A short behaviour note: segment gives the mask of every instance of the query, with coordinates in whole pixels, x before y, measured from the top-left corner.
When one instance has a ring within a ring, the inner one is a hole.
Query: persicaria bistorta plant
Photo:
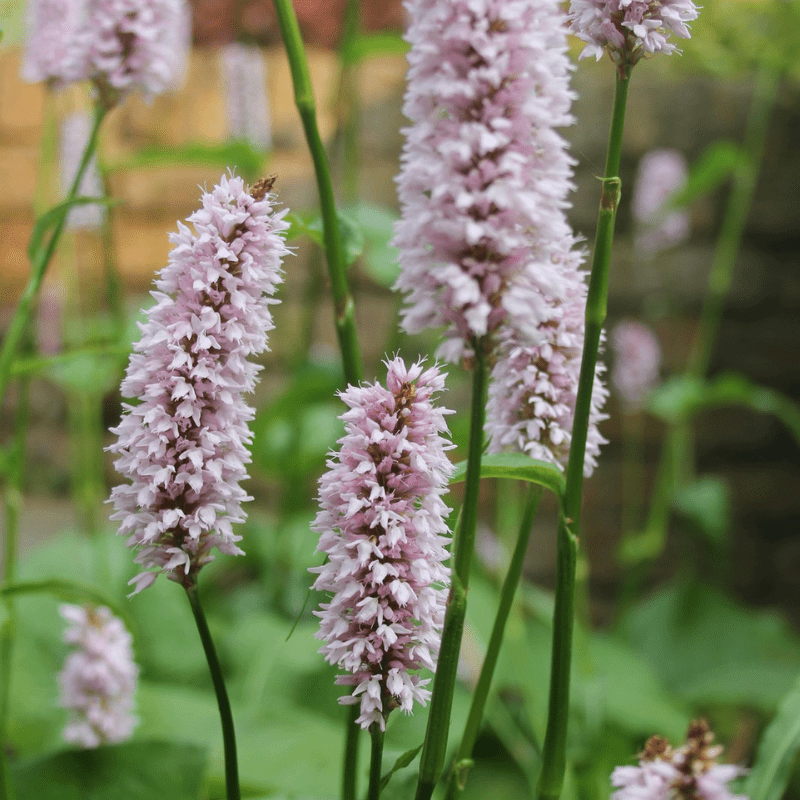
[[[686,744],[674,749],[667,740],[659,736],[650,737],[640,757],[639,766],[621,766],[614,769],[611,778],[612,785],[619,788],[612,795],[612,800],[747,800],[745,795],[734,795],[728,787],[728,783],[747,772],[737,765],[718,764],[717,760],[723,750],[722,746],[712,744],[714,736],[705,720],[697,720],[689,725]]]
[[[321,604],[319,638],[326,642],[321,651],[329,662],[348,671],[337,678],[337,684],[355,686],[353,693],[340,699],[345,704],[361,703],[357,721],[364,729],[374,724],[384,730],[386,717],[396,707],[410,714],[414,702],[425,705],[431,692],[424,688],[429,681],[418,674],[421,669],[434,670],[439,649],[450,570],[444,566],[448,530],[444,519],[448,511],[442,499],[453,468],[445,453],[451,446],[442,435],[447,429],[444,410],[432,404],[433,396],[444,389],[444,376],[436,366],[423,370],[421,362],[407,368],[399,357],[388,362],[387,385],[373,384],[349,388],[340,395],[349,408],[341,417],[347,428],[338,453],[333,454],[319,488],[320,509],[312,528],[321,534],[318,549],[328,556],[313,586],[316,590],[334,593],[330,602]]]
[[[182,74],[188,52],[190,32],[190,14],[186,0],[34,0],[30,8],[30,29],[22,73],[30,81],[48,81],[57,86],[88,79],[94,83],[105,106],[112,107],[126,94],[138,87],[148,98],[161,93],[175,84]]]
[[[115,487],[111,497],[116,509],[111,518],[121,522],[119,531],[138,552],[135,560],[147,570],[133,579],[137,592],[152,583],[160,571],[187,587],[193,584],[200,568],[213,558],[212,548],[231,555],[241,554],[232,525],[245,519],[241,503],[250,499],[241,487],[250,458],[247,447],[252,437],[247,424],[254,412],[243,400],[243,393],[253,391],[259,366],[246,359],[267,350],[267,334],[273,327],[270,305],[279,302],[271,297],[282,280],[281,260],[288,252],[280,232],[288,228],[271,195],[272,178],[260,181],[248,190],[240,177],[222,177],[219,185],[202,197],[202,208],[188,218],[195,232],[180,223],[168,264],[156,282],[156,304],[149,311],[121,388],[123,396],[141,400],[137,405],[125,404],[122,422],[113,430],[119,441],[109,448],[119,455],[114,466],[132,482]]]
[[[60,614],[69,624],[64,634],[64,641],[76,647],[69,655],[59,676],[60,690],[60,705],[71,712],[71,719],[62,733],[66,742],[85,748],[94,748],[100,745],[124,741],[130,737],[138,721],[133,712],[138,670],[133,658],[131,635],[120,620],[106,607],[97,608],[64,604],[60,606]]]
[[[624,320],[615,327],[611,336],[611,342],[615,355],[612,377],[612,385],[628,411],[635,411],[642,407],[645,396],[657,385],[661,363],[661,350],[658,340],[652,330],[642,323],[632,320]]]

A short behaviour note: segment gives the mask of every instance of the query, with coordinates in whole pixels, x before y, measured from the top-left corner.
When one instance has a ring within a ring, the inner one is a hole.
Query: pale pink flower
[[[470,355],[475,338],[496,334],[501,326],[512,329],[518,341],[533,345],[541,340],[540,328],[552,318],[552,303],[564,300],[570,288],[561,271],[564,240],[574,241],[563,214],[571,184],[571,161],[555,128],[573,122],[564,20],[554,0],[406,0],[411,23],[406,37],[411,44],[404,112],[413,124],[407,129],[398,186],[402,217],[396,227],[394,243],[400,250],[401,273],[395,287],[408,295],[402,325],[410,334],[431,327],[445,327],[441,356],[452,361]]]
[[[110,108],[132,90],[138,89],[150,98],[176,85],[182,76],[188,52],[190,31],[190,12],[186,0],[54,0],[33,0],[30,16],[30,29],[22,75],[29,80],[49,80],[57,86],[88,79],[94,83],[104,104]]]
[[[229,138],[248,141],[256,147],[265,150],[271,146],[270,115],[265,75],[266,63],[259,47],[236,42],[225,45],[222,49],[220,55],[226,102],[226,118]]]
[[[685,209],[664,210],[664,203],[686,183],[688,172],[686,160],[679,151],[667,149],[649,151],[640,161],[633,192],[632,209],[634,218],[638,224],[636,247],[649,256],[685,241],[690,233],[690,217]]]
[[[636,410],[641,407],[645,397],[658,383],[661,360],[661,348],[655,335],[645,324],[627,319],[617,324],[611,335],[611,343],[614,354],[614,364],[611,376],[611,385],[629,410]]]
[[[288,252],[280,232],[288,228],[283,212],[275,214],[269,179],[247,190],[240,177],[223,177],[218,187],[202,196],[202,208],[188,218],[195,232],[180,223],[168,264],[156,282],[155,305],[149,311],[121,388],[123,396],[141,400],[137,405],[124,404],[123,420],[113,431],[120,439],[108,449],[120,455],[115,464],[118,471],[133,482],[115,487],[111,496],[117,510],[111,518],[121,522],[119,533],[128,537],[127,544],[140,550],[135,560],[147,570],[133,580],[138,591],[152,583],[159,571],[174,580],[190,586],[198,570],[213,557],[211,550],[215,547],[225,554],[241,554],[232,525],[246,519],[241,504],[250,499],[241,487],[250,458],[247,447],[252,437],[247,425],[254,413],[241,396],[253,390],[260,367],[246,359],[267,349],[267,332],[273,328],[270,308],[277,285],[282,281],[281,259]]]
[[[92,124],[91,118],[87,112],[75,112],[68,115],[62,120],[60,128],[60,171],[62,195],[66,196],[73,182],[90,135]],[[74,229],[97,230],[102,224],[106,210],[103,205],[94,203],[72,207],[67,217],[67,227]],[[79,196],[101,197],[104,193],[96,157],[93,156],[84,173],[78,191]]]
[[[105,607],[95,608],[64,604],[60,606],[60,614],[69,624],[63,636],[65,642],[77,648],[69,655],[59,676],[60,690],[60,706],[71,711],[71,719],[62,733],[66,742],[85,748],[94,748],[102,744],[120,742],[129,738],[138,721],[133,712],[139,667],[133,661],[132,638],[122,622]]]
[[[355,687],[352,694],[339,699],[344,704],[360,703],[358,722],[364,729],[375,723],[384,730],[386,717],[396,707],[410,714],[415,701],[424,706],[431,694],[418,670],[435,670],[442,630],[450,571],[444,564],[449,533],[444,519],[449,511],[442,500],[453,468],[445,453],[451,446],[441,434],[447,431],[444,415],[450,412],[432,405],[433,396],[444,389],[444,377],[435,366],[423,371],[421,362],[407,368],[400,358],[388,362],[387,385],[373,384],[349,388],[340,395],[349,408],[342,416],[346,431],[339,452],[332,454],[319,486],[320,510],[312,527],[321,534],[318,549],[328,555],[325,565],[311,570],[319,573],[313,588],[334,595],[316,614],[321,620],[318,638],[326,641],[321,650],[327,661],[345,670],[336,683]]]
[[[684,39],[691,37],[687,23],[697,19],[699,8],[690,0],[589,0],[572,0],[570,8],[571,32],[587,44],[580,57],[594,56],[598,61],[606,51],[617,65],[627,67],[633,66],[645,55],[679,52],[669,38],[671,34]]]
[[[658,736],[651,737],[640,756],[639,766],[624,766],[615,768],[611,777],[611,784],[618,789],[612,795],[612,800],[747,800],[746,796],[733,794],[728,787],[729,783],[747,772],[743,768],[733,765],[716,764],[716,760],[722,752],[722,746],[712,746],[714,737],[705,721],[699,720],[690,724],[686,744],[674,750],[668,741]]]

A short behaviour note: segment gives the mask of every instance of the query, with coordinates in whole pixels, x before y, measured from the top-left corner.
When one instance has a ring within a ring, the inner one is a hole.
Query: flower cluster
[[[246,475],[251,435],[247,424],[254,414],[241,395],[254,389],[258,366],[245,360],[267,349],[267,332],[272,329],[271,298],[282,279],[281,258],[288,252],[280,232],[289,226],[273,209],[272,180],[260,181],[248,191],[239,177],[223,178],[218,186],[202,197],[202,208],[189,217],[195,232],[181,224],[171,239],[175,246],[153,292],[157,302],[148,313],[121,388],[123,396],[142,400],[138,405],[125,405],[122,421],[113,431],[120,438],[109,449],[118,454],[116,469],[133,483],[116,486],[111,495],[116,511],[111,518],[121,521],[119,534],[128,536],[128,546],[140,548],[136,560],[147,569],[133,580],[138,591],[152,583],[159,571],[188,586],[201,566],[213,558],[210,551],[215,547],[225,554],[241,554],[231,524],[243,521],[242,502],[250,499],[238,484]]]
[[[661,149],[651,151],[644,156],[640,162],[634,187],[632,206],[633,215],[639,226],[636,237],[636,245],[639,250],[650,255],[680,243],[689,237],[690,229],[690,217],[684,209],[665,211],[663,207],[666,201],[685,184],[688,174],[686,159],[677,150]]]
[[[424,705],[431,696],[417,670],[435,670],[444,618],[449,571],[444,565],[448,530],[444,521],[448,510],[442,499],[453,468],[445,453],[450,446],[441,434],[447,431],[443,410],[432,405],[432,396],[444,389],[444,377],[435,366],[423,371],[421,362],[408,368],[398,357],[388,363],[387,388],[377,384],[348,388],[341,396],[350,409],[341,416],[347,427],[339,452],[328,461],[329,471],[320,479],[320,509],[312,528],[321,534],[318,549],[328,556],[313,586],[316,590],[334,593],[329,603],[321,603],[319,639],[326,641],[320,652],[348,673],[337,678],[337,684],[355,686],[353,693],[339,701],[346,704],[360,703],[359,724],[365,728],[375,724],[384,729],[386,716],[396,707],[410,714],[414,700]]]
[[[661,359],[661,349],[658,341],[654,334],[647,326],[635,321],[627,320],[617,324],[611,335],[611,344],[615,355],[611,381],[613,388],[629,410],[635,410],[641,407],[644,397],[658,382]]]
[[[84,80],[93,81],[104,104],[110,108],[132,90],[138,88],[147,96],[157,95],[174,85],[182,74],[189,47],[190,19],[188,4],[183,0],[34,0],[30,9],[29,34],[22,71],[23,77],[32,81],[49,81],[57,86]]]
[[[697,19],[698,10],[692,0],[572,0],[570,8],[571,32],[587,44],[580,57],[594,56],[598,61],[606,50],[616,65],[623,67],[634,66],[643,56],[658,53],[670,54],[676,51],[676,46],[668,39],[671,34],[683,38],[690,38],[690,32],[687,23]]]
[[[64,641],[78,648],[70,654],[59,677],[60,689],[60,706],[71,711],[71,719],[62,734],[68,743],[85,748],[93,748],[103,744],[123,741],[129,738],[138,721],[133,714],[134,698],[139,670],[133,660],[132,638],[122,622],[105,607],[94,608],[63,604],[60,608],[61,615],[69,624],[64,634]]]
[[[475,339],[509,328],[520,343],[535,344],[541,340],[540,327],[552,319],[552,303],[564,300],[569,290],[558,262],[565,236],[571,236],[563,216],[572,165],[554,128],[572,122],[568,59],[562,19],[553,0],[406,0],[411,23],[406,37],[411,44],[404,112],[413,123],[407,130],[398,190],[403,215],[396,227],[394,243],[400,250],[401,273],[395,287],[408,294],[402,324],[410,334],[431,327],[445,327],[441,356],[452,361],[469,354]]]
[[[748,800],[744,795],[734,795],[728,787],[730,781],[744,774],[745,770],[735,765],[717,764],[716,760],[724,749],[720,746],[712,746],[714,736],[704,719],[690,723],[686,744],[674,750],[668,741],[658,736],[651,737],[640,756],[639,767],[623,766],[615,768],[610,781],[618,790],[612,794],[612,800]]]

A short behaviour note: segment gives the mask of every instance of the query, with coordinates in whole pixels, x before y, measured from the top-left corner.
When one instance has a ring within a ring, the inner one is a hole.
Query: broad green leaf
[[[361,229],[367,244],[362,261],[362,270],[380,286],[392,287],[399,273],[398,250],[390,244],[393,237],[394,224],[398,217],[396,212],[385,207],[368,203],[362,203],[349,210]]]
[[[706,408],[735,405],[747,407],[759,412],[775,415],[791,432],[796,439],[800,442],[800,408],[786,396],[771,388],[758,386],[739,374],[727,373],[708,381],[682,376],[674,378],[652,392],[649,399],[648,410],[659,418],[672,423],[682,420]]]
[[[293,213],[287,214],[286,219],[290,224],[286,237],[288,242],[304,234],[321,247],[325,248],[324,225],[322,217],[318,211],[300,213]],[[340,209],[337,209],[337,214],[339,229],[346,266],[352,265],[361,255],[364,247],[364,236],[358,224],[351,216]]]
[[[417,755],[424,745],[420,744],[419,746],[407,751],[398,757],[390,771],[382,776],[380,785],[381,791],[386,788],[394,773],[408,766],[413,762]]]
[[[691,166],[686,184],[666,203],[666,209],[688,205],[699,198],[707,196],[731,176],[740,164],[745,162],[746,156],[741,147],[733,142],[722,140],[714,143],[708,147],[695,164]]]
[[[179,147],[148,147],[141,150],[132,158],[106,166],[109,172],[173,164],[194,164],[216,166],[221,169],[236,168],[246,181],[253,182],[259,178],[264,160],[264,154],[258,151],[248,141],[233,141],[219,144],[192,143]]]
[[[678,488],[673,497],[673,505],[678,512],[694,524],[700,533],[706,536],[712,543],[719,544],[723,542],[730,526],[730,490],[726,481],[721,478],[712,476],[703,476]]]
[[[62,221],[72,207],[91,204],[96,204],[109,206],[120,204],[120,200],[102,197],[90,197],[80,196],[60,203],[48,210],[37,219],[33,227],[27,250],[28,259],[33,262],[37,256],[39,251],[48,232]]]
[[[32,761],[12,765],[12,778],[18,800],[151,800],[155,798],[167,798],[171,800],[199,800],[206,760],[205,750],[193,745],[167,741],[136,741],[118,745],[108,745],[94,749],[61,751]]]
[[[563,474],[551,464],[541,461],[535,460],[524,454],[518,453],[502,453],[491,455],[484,455],[481,462],[481,478],[502,478],[532,482],[549,489],[560,499],[563,495],[565,482]],[[465,480],[467,463],[463,461],[457,464],[450,483],[457,483]]]
[[[777,715],[765,730],[760,743],[754,765],[746,780],[744,788],[745,794],[752,800],[779,800],[783,797],[790,779],[792,767],[800,750],[800,679],[797,679],[780,704]]]

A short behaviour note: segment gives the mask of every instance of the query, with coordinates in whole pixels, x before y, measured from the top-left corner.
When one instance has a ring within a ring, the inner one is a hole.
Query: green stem
[[[293,82],[295,102],[300,115],[309,149],[313,160],[323,221],[325,248],[334,301],[335,325],[343,360],[345,376],[348,383],[357,384],[362,378],[361,358],[355,321],[354,303],[348,286],[344,253],[339,226],[329,165],[316,120],[315,101],[308,65],[296,16],[291,0],[274,0],[283,39],[289,61]]]
[[[451,589],[448,601],[437,668],[434,681],[426,735],[421,757],[416,800],[429,800],[439,779],[446,756],[451,710],[466,609],[466,596],[476,532],[481,459],[483,447],[483,429],[485,413],[486,371],[484,341],[479,339],[473,342],[475,360],[473,377],[468,460],[463,503],[459,523],[455,534]]]
[[[780,80],[780,71],[769,64],[764,64],[758,73],[744,139],[744,157],[737,166],[710,272],[708,289],[687,373],[694,377],[704,377],[707,372],[740,247],[745,223],[750,210],[765,146],[765,142]]]
[[[559,519],[557,549],[557,572],[548,717],[538,788],[540,800],[557,800],[561,794],[566,766],[566,744],[574,618],[576,571],[585,450],[588,431],[590,406],[602,328],[606,315],[610,260],[616,213],[619,201],[621,184],[619,174],[623,130],[630,73],[624,70],[616,74],[614,103],[586,309],[585,336],[566,480],[564,507]]]
[[[507,622],[522,572],[532,527],[542,492],[541,487],[532,484],[529,489],[519,529],[517,541],[500,594],[500,599],[486,654],[474,693],[467,721],[455,761],[455,767],[450,777],[447,795],[447,800],[454,800],[459,796],[465,785],[473,749],[480,729]]]
[[[360,703],[348,706],[346,737],[342,778],[342,800],[356,800],[357,794],[358,737],[361,727],[355,722],[360,712]]]
[[[2,404],[14,359],[30,320],[37,295],[48,266],[52,258],[66,223],[68,209],[57,222],[47,243],[34,255],[29,280],[18,303],[0,350],[0,404]],[[76,197],[84,173],[97,148],[98,132],[107,110],[101,103],[96,106],[92,130],[74,179],[66,199],[71,200]]]
[[[240,800],[240,793],[234,724],[229,700],[221,668],[203,609],[200,603],[196,583],[191,583],[185,587],[206,657],[215,691],[220,714],[224,748],[226,788],[227,800]]]
[[[371,752],[369,782],[367,800],[378,800],[381,792],[381,778],[382,758],[384,742],[384,732],[377,724],[373,724],[370,728],[371,742]]]

